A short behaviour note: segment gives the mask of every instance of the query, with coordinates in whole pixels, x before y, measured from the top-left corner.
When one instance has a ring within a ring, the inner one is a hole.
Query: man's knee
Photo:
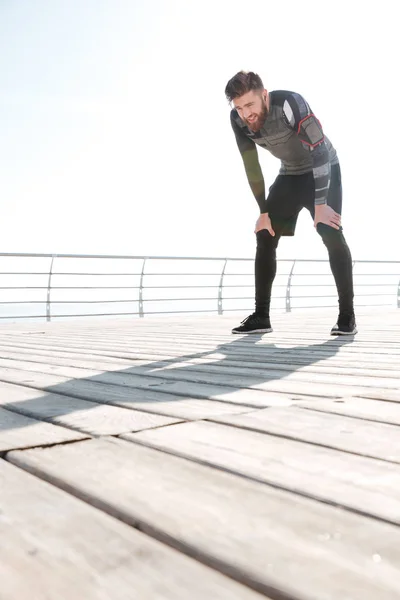
[[[256,235],[257,243],[257,247],[266,248],[276,248],[278,243],[279,237],[275,235],[276,236],[271,235],[268,230],[264,229],[257,232]]]
[[[318,223],[316,228],[318,233],[321,237],[324,243],[328,247],[332,247],[344,245],[345,241],[342,231],[342,229],[338,230],[330,226],[323,223]]]

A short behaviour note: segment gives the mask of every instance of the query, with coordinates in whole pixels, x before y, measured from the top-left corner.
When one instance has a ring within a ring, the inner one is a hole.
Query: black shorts
[[[312,171],[302,175],[279,175],[273,184],[269,189],[269,194],[266,202],[273,229],[276,234],[283,236],[293,236],[295,232],[298,216],[301,210],[304,208],[308,209],[314,219],[315,184]],[[336,164],[331,166],[331,179],[328,194],[327,203],[336,212],[341,214],[342,206],[342,187],[340,165]]]

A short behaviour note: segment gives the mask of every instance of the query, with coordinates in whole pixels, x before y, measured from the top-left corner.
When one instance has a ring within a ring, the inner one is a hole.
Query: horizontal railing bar
[[[354,279],[354,286],[361,287],[389,287],[398,286],[397,282],[387,283],[357,283]],[[320,284],[309,283],[297,284],[291,284],[291,287],[331,287],[336,285],[333,281],[332,283]],[[231,286],[234,287],[240,287],[238,286]],[[280,285],[283,286],[283,284]]]
[[[140,301],[136,298],[121,300],[123,299],[111,300],[104,299],[98,300],[52,300],[49,304],[51,305],[62,304],[95,304],[124,303],[136,303]],[[192,298],[148,298],[144,300],[146,303],[153,302],[167,302],[190,301],[215,301],[215,297],[209,298],[196,297]],[[17,301],[0,301],[0,305],[22,305],[45,304],[47,300],[23,300]],[[292,299],[305,299],[314,298],[315,300],[336,297],[335,293],[316,296],[302,295],[291,296]],[[363,298],[393,296],[389,293],[369,293],[365,294],[358,294],[358,296]],[[223,301],[249,300],[253,300],[254,296],[244,297],[238,297],[223,297]],[[286,296],[276,296],[272,295],[272,300],[282,300],[286,299]]]
[[[5,316],[0,316],[0,319],[4,320],[5,319],[13,320],[14,319],[36,319],[40,318],[45,319],[46,317],[46,315],[16,315],[18,316],[11,315],[7,315]]]
[[[60,254],[38,253],[0,253],[0,257],[29,258],[61,258],[100,259],[111,259],[134,260],[181,260],[204,261],[225,261],[225,260],[237,262],[241,261],[250,262],[254,262],[254,257],[245,258],[245,257],[208,257],[172,256],[160,256],[138,255],[105,255],[101,254],[97,255],[77,254]],[[354,260],[358,264],[400,264],[400,260]],[[327,259],[296,259],[296,263],[303,262],[314,263],[327,262]],[[279,259],[279,262],[293,262],[294,259]]]
[[[337,297],[337,294],[331,294],[333,295],[328,295],[314,296],[316,295],[311,296],[305,295],[307,296],[291,296],[292,299],[307,298],[312,298],[317,299],[326,298]],[[368,294],[360,294],[357,296],[366,297],[387,296],[393,296],[393,294],[387,293],[372,293]]]
[[[58,289],[73,290],[84,290],[91,289],[95,290],[108,289],[140,289],[140,286],[52,286],[52,290]],[[184,285],[180,286],[145,286],[144,289],[214,289],[218,288],[218,285]],[[0,289],[17,290],[39,290],[48,289],[44,286],[0,286]],[[226,287],[238,288],[241,287],[252,287],[251,283],[247,285],[241,284],[243,285],[237,285],[223,286]],[[285,287],[285,284],[278,284],[278,287]]]
[[[317,306],[313,305],[309,306],[292,306],[292,309],[296,310],[303,309],[319,309],[334,308],[338,308],[337,304],[333,305],[325,305]],[[393,304],[389,303],[382,304],[378,303],[380,304],[359,304],[355,305],[355,310],[357,310],[357,308],[365,308],[379,306],[393,306]]]
[[[52,315],[52,321],[56,318],[70,318],[91,317],[114,316],[124,316],[139,315],[139,312],[128,312],[126,313],[105,313],[71,314],[56,315]],[[26,319],[41,318],[45,319],[47,315],[34,315],[16,316],[12,316],[0,316],[0,319]]]
[[[388,274],[384,273],[378,273],[374,274],[366,273],[353,273],[353,277],[361,277],[373,275],[376,276],[398,277],[400,274],[400,270],[399,273],[392,273]],[[324,276],[324,277],[328,276],[332,277],[332,273],[317,274],[309,273],[299,273],[295,272],[293,276],[296,277],[302,276],[307,277],[320,277]],[[281,276],[285,276],[285,274],[281,274]]]
[[[75,272],[59,272],[53,271],[53,276],[125,276],[141,276],[141,273],[103,273],[83,272],[79,273]],[[218,277],[221,275],[218,273],[170,273],[152,273],[144,273],[144,276],[214,276]],[[23,275],[27,276],[32,275],[48,275],[48,272],[27,272],[0,272],[0,275]]]
[[[207,289],[209,288],[214,289],[219,288],[219,285],[172,285],[170,286],[166,285],[161,286],[143,286],[143,290],[154,289]],[[243,288],[253,287],[253,284],[234,284],[230,285],[223,285],[224,288]],[[273,287],[286,287],[286,284],[278,284]]]
[[[88,276],[136,276],[134,275],[140,276],[140,273],[99,273],[87,272],[89,273],[83,272],[79,273],[73,272],[53,272],[53,276],[54,275]],[[8,272],[0,272],[0,275],[23,275],[27,276],[28,275],[44,275],[48,276],[50,272],[12,272],[6,271]]]
[[[82,290],[91,289],[95,290],[106,289],[139,289],[139,286],[52,286],[51,289],[54,290],[58,289],[59,290],[63,289],[64,290]],[[0,289],[17,290],[17,289],[26,290],[47,290],[47,286],[0,286]]]
[[[69,276],[140,276],[140,273],[96,273],[88,272],[90,273],[83,272],[79,273],[65,272],[53,272],[53,275]],[[0,275],[23,275],[27,276],[34,275],[44,275],[48,276],[50,272],[0,272]]]
[[[139,299],[131,299],[127,300],[52,300],[48,303],[51,305],[58,304],[93,304],[100,303],[98,304],[119,303],[128,303],[139,302]],[[32,301],[26,300],[24,301],[0,301],[0,305],[7,305],[11,304],[15,305],[24,304],[47,304],[46,300],[34,300]]]
[[[102,276],[140,276],[142,275],[139,273],[64,273],[53,272],[53,276]],[[201,276],[218,277],[221,275],[217,273],[144,273],[144,276],[166,276],[170,277],[175,276]],[[400,276],[400,270],[399,273],[353,273],[353,277],[379,276],[382,277],[396,277]],[[47,276],[49,272],[0,272],[0,275],[25,275],[23,276],[40,275]],[[331,273],[316,274],[308,273],[295,273],[294,277],[332,277]],[[225,273],[225,277],[248,276],[254,276],[254,273]],[[275,277],[288,277],[289,273],[277,273]]]
[[[144,299],[145,304],[146,303],[153,302],[165,302],[188,301],[214,301],[216,300],[215,296],[210,298],[158,298],[152,299],[148,298]],[[222,298],[225,300],[232,300],[253,299],[250,297],[240,297],[236,298]]]
[[[152,314],[156,315],[161,314],[169,314],[196,313],[217,313],[217,309],[206,309],[202,310],[188,310],[168,311],[146,311],[146,315]]]
[[[220,274],[216,273],[147,273],[143,274],[147,277],[152,276],[164,276],[173,277],[188,276],[195,277],[199,276],[216,277],[220,277]],[[254,278],[254,273],[225,273],[224,276],[227,277],[232,277],[241,276],[239,277],[248,276],[253,276]],[[281,274],[277,273],[276,277],[286,277],[289,275],[286,273]]]
[[[51,290],[103,290],[114,289],[118,290],[123,289],[140,289],[140,286],[69,286],[53,286]],[[147,286],[143,289],[179,289],[177,288],[186,289],[214,289],[218,288],[218,284],[214,286]],[[7,290],[46,290],[46,287],[32,286],[0,286],[0,289]],[[250,285],[233,285],[231,286],[223,286],[226,287],[238,288],[241,287],[253,287]],[[277,286],[280,287],[285,287],[283,283]]]
[[[97,304],[120,303],[135,303],[139,302],[139,298],[133,298],[129,299],[111,299],[89,300],[53,300],[49,302],[50,305],[63,304]],[[147,298],[143,300],[147,303],[152,302],[166,302],[189,301],[215,301],[215,297],[209,298],[196,297],[192,298]],[[44,300],[28,300],[0,301],[0,305],[18,305],[45,304],[47,300],[43,299]],[[336,297],[336,294],[326,294],[322,295],[299,295],[291,296],[292,299],[304,299],[313,298],[316,300],[320,299]],[[389,293],[372,293],[358,294],[358,296],[363,298],[392,296],[392,294],[388,292]],[[239,296],[225,297],[221,298],[225,301],[242,300],[250,300],[254,299],[254,296],[244,297]],[[286,296],[278,296],[272,295],[272,300],[280,300],[286,299]]]
[[[217,312],[217,308],[216,310],[200,310],[178,311],[146,312],[146,314],[171,314],[192,313],[213,312]],[[304,306],[295,307],[296,309],[309,308],[314,309],[337,308],[337,304],[335,305],[326,305],[315,307],[317,306],[310,306],[302,307]],[[237,308],[225,309],[224,307],[224,312],[233,311],[246,311],[251,310],[251,307],[246,307],[244,308]],[[379,304],[373,305],[375,304],[364,304],[358,306],[362,307],[379,306],[390,306],[390,304],[385,304],[383,305]],[[282,309],[276,309],[277,311]]]
[[[204,289],[209,288],[214,289],[219,288],[219,285],[175,285],[167,286],[169,285],[157,286],[148,286],[150,285],[143,286],[143,290],[152,289]],[[230,287],[234,288],[247,287],[252,287],[252,284],[239,284],[237,285],[225,285],[222,287],[226,288]],[[284,288],[285,285],[286,284],[277,284]]]
[[[49,272],[12,272],[6,271],[8,272],[0,272],[0,275],[43,275],[49,276]]]
[[[143,275],[147,277],[152,276],[204,276],[210,276],[220,277],[220,273],[189,273],[168,273],[170,272],[159,273],[147,272]]]
[[[53,315],[51,319],[72,318],[101,317],[138,316],[139,312],[130,312],[126,313],[98,313]],[[190,310],[168,311],[146,311],[146,314],[150,315],[177,314],[212,313],[216,313],[218,309],[212,310],[203,309],[205,310]],[[31,319],[45,319],[46,315],[35,315],[0,316],[0,320]],[[337,308],[337,304],[333,305],[311,306],[303,306],[291,307],[296,310],[307,309],[320,309]],[[251,310],[250,306],[243,308],[224,308],[224,312],[242,312]],[[389,303],[384,304],[358,304],[356,308],[360,307],[389,306],[393,305]]]
[[[51,290],[82,290],[133,289],[140,289],[140,286],[52,286]],[[166,285],[158,286],[144,286],[144,289],[215,289],[219,287],[216,283],[215,285],[174,285],[170,286]],[[356,279],[354,279],[354,286],[361,287],[390,287],[397,286],[399,282],[383,283],[357,283]],[[0,289],[5,290],[46,290],[47,286],[0,286]],[[334,282],[322,284],[320,283],[307,283],[301,284],[292,283],[290,287],[331,287],[335,285]],[[253,287],[253,284],[229,284],[224,286],[224,288],[244,288]],[[279,284],[274,282],[274,288],[279,287],[286,287],[286,283]]]
[[[138,260],[172,260],[215,261],[225,261],[226,257],[206,257],[174,256],[168,256],[124,255],[106,255],[98,254],[100,255],[93,254],[89,255],[85,254],[69,254],[25,253],[0,253],[0,257],[17,258],[50,258],[54,257],[58,259],[62,258],[77,259],[103,259]],[[255,259],[253,258],[241,258],[238,257],[234,258],[229,258],[226,260],[237,261],[250,261]]]
[[[113,272],[115,273],[105,272],[100,273],[92,272],[82,272],[78,273],[76,272],[60,272],[54,271],[53,274],[54,276],[58,275],[67,276],[71,275],[72,276],[128,276],[141,276],[141,273],[127,273]]]
[[[293,277],[333,277],[332,273],[298,273],[294,272]],[[390,274],[382,273],[373,274],[367,273],[353,273],[353,277],[361,277],[373,275],[375,276],[390,277],[400,277],[400,270],[399,273],[388,273]],[[232,274],[226,273],[224,277],[241,276],[254,276],[254,273],[250,273]],[[275,277],[288,277],[290,273],[277,273]]]
[[[139,312],[129,312],[125,313],[98,313],[78,314],[74,314],[52,315],[52,320],[59,318],[103,317],[106,316],[126,316],[139,315]],[[217,309],[210,310],[204,309],[206,310],[190,310],[182,311],[184,310],[174,311],[151,311],[145,313],[147,314],[171,314],[194,313],[213,313],[217,312]],[[28,315],[24,316],[0,316],[0,319],[22,319],[46,318],[45,315]]]
[[[113,317],[138,316],[139,312],[130,312],[126,313],[97,313],[79,314],[53,315],[52,319],[80,318],[87,317]],[[186,310],[164,311],[149,311],[145,314],[152,315],[199,313],[216,313],[217,309],[213,310]],[[45,319],[47,315],[23,315],[9,316],[0,316],[0,320],[9,319],[7,320],[22,319]],[[327,305],[315,306],[301,306],[291,307],[295,310],[308,309],[314,309],[337,308],[337,304],[325,304]],[[224,308],[224,312],[242,312],[251,310],[250,306],[243,308]],[[388,303],[386,304],[359,304],[355,307],[366,308],[374,306],[391,306],[393,305]]]

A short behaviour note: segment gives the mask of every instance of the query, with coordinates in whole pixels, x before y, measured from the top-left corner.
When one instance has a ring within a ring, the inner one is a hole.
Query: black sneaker
[[[270,318],[266,316],[258,315],[257,313],[253,313],[241,322],[241,325],[232,329],[232,333],[236,334],[247,333],[269,333],[273,331],[271,327]]]
[[[357,332],[356,322],[354,313],[339,313],[338,321],[332,329],[331,331],[331,335],[355,335]]]

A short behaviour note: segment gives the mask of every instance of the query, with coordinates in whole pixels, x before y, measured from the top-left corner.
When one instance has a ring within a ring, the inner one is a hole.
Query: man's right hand
[[[260,215],[257,220],[255,228],[255,233],[256,233],[261,230],[266,229],[268,230],[270,234],[274,237],[275,233],[272,228],[271,221],[267,212],[263,214],[260,214]]]

